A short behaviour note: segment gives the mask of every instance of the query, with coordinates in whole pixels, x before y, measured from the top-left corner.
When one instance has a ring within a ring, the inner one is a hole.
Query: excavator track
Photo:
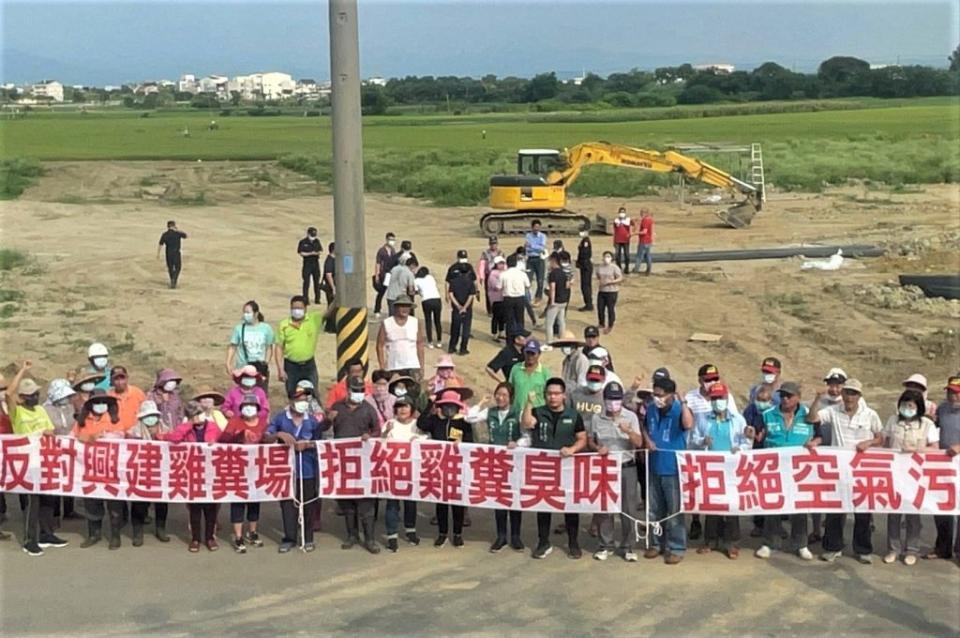
[[[543,231],[549,234],[558,235],[575,235],[584,230],[595,233],[606,234],[607,230],[606,218],[598,216],[593,219],[577,212],[564,209],[560,211],[493,211],[486,213],[481,217],[480,226],[485,235],[521,235],[529,231],[532,220],[537,219],[541,221]]]

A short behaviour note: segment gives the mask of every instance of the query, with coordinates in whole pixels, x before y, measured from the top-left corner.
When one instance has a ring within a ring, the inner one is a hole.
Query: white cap
[[[913,374],[902,382],[904,386],[908,383],[916,384],[922,386],[925,391],[928,387],[928,383],[927,379],[924,375],[917,373]]]
[[[88,358],[98,357],[103,356],[108,356],[108,350],[104,344],[100,343],[94,343],[89,346],[88,351]]]
[[[830,369],[824,378],[825,382],[830,380],[839,378],[845,381],[848,377],[848,376],[843,369],[836,367]]]
[[[76,394],[68,380],[62,378],[52,379],[49,384],[47,392],[48,397],[51,402],[56,402],[67,398]]]
[[[603,347],[598,346],[594,348],[589,352],[588,357],[590,359],[599,360],[601,361],[609,358],[609,354],[607,350]]]
[[[502,255],[498,255],[494,257],[493,262],[494,264],[505,263],[505,259]]]

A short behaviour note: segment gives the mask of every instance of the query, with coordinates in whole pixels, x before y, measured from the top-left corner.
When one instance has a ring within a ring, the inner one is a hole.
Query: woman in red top
[[[229,421],[219,439],[221,443],[256,445],[262,441],[266,427],[267,421],[260,416],[260,403],[256,394],[248,393],[243,396],[239,406],[239,414],[235,414]],[[257,547],[262,547],[263,543],[258,534],[257,530],[260,513],[260,502],[237,502],[230,505],[230,519],[233,526],[234,536],[232,544],[236,553],[245,553],[247,544]],[[242,532],[245,513],[249,529],[245,537]]]

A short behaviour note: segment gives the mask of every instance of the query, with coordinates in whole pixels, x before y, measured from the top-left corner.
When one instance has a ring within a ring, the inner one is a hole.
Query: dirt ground
[[[330,515],[316,554],[303,560],[275,556],[274,544],[262,550],[270,556],[189,556],[181,544],[122,550],[123,563],[107,559],[105,548],[83,551],[73,547],[31,562],[11,542],[0,544],[0,630],[12,634],[128,635],[136,631],[164,634],[363,633],[529,633],[534,635],[678,632],[682,634],[955,634],[960,626],[960,570],[943,560],[915,566],[804,565],[785,555],[765,563],[744,555],[736,565],[719,556],[690,556],[679,569],[646,563],[603,565],[554,556],[532,569],[528,556],[489,556],[490,515],[474,512],[480,527],[467,530],[468,546],[439,560],[422,560],[434,550],[425,546],[378,559],[336,550],[341,523]],[[264,163],[103,163],[49,163],[47,174],[17,201],[0,202],[0,245],[29,252],[28,266],[0,273],[0,369],[9,377],[18,359],[32,358],[37,379],[47,381],[85,363],[85,347],[94,340],[108,344],[114,364],[127,364],[134,383],[147,387],[159,367],[172,366],[184,376],[187,390],[203,385],[225,388],[229,382],[223,370],[227,340],[246,300],[256,298],[272,325],[286,315],[290,295],[299,292],[298,238],[313,224],[325,243],[333,238],[332,198],[302,177]],[[810,398],[827,369],[838,365],[865,383],[866,397],[884,419],[892,413],[901,380],[915,371],[928,375],[936,399],[946,377],[960,368],[960,302],[921,299],[893,284],[900,273],[960,271],[960,187],[948,185],[901,193],[853,186],[818,195],[774,193],[751,228],[737,231],[720,226],[707,206],[679,207],[673,198],[574,200],[574,209],[611,216],[621,203],[633,214],[643,205],[656,212],[657,251],[776,246],[809,242],[890,244],[890,257],[851,261],[839,272],[802,272],[800,259],[656,266],[653,278],[629,277],[621,292],[616,329],[603,339],[625,381],[665,365],[689,389],[702,362],[716,363],[741,404],[764,356],[777,355],[785,363],[784,378],[802,382]],[[461,247],[475,259],[486,244],[477,223],[483,207],[439,208],[406,199],[370,195],[366,200],[368,253],[371,257],[387,231],[412,240],[420,261],[441,274]],[[459,371],[483,394],[491,389],[482,367],[496,352],[481,312],[475,319],[471,356],[456,358]],[[157,241],[169,218],[187,232],[180,289],[169,291],[164,264],[155,258]],[[322,380],[334,378],[334,340],[323,339],[317,356]],[[578,333],[596,317],[571,309],[567,324]],[[688,343],[693,332],[722,333],[719,343]],[[74,523],[64,534],[74,546],[80,542],[80,527]],[[559,372],[561,353],[550,352],[543,361]],[[874,542],[880,549],[885,525],[879,520]],[[282,392],[275,383],[271,399],[279,406]],[[596,236],[595,253],[612,240]],[[428,369],[441,353],[427,350]],[[532,518],[528,517],[526,541],[533,541]],[[572,307],[582,305],[575,286]],[[505,249],[520,242],[504,237]],[[926,521],[925,543],[934,525]],[[156,570],[159,561],[175,569]]]

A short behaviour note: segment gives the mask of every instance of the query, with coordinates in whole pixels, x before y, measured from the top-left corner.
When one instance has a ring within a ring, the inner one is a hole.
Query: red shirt
[[[219,442],[223,443],[246,444],[258,444],[262,439],[267,427],[267,421],[258,419],[256,424],[252,427],[247,425],[245,421],[239,416],[234,416],[229,421],[219,438]]]
[[[642,218],[640,222],[639,241],[642,244],[648,245],[653,243],[653,234],[654,222],[652,217],[647,216]]]
[[[12,434],[12,424],[10,418],[6,413],[0,412],[0,434]]]
[[[630,242],[631,226],[629,220],[625,220],[621,223],[619,219],[616,219],[613,225],[614,243],[621,244],[626,244]]]

